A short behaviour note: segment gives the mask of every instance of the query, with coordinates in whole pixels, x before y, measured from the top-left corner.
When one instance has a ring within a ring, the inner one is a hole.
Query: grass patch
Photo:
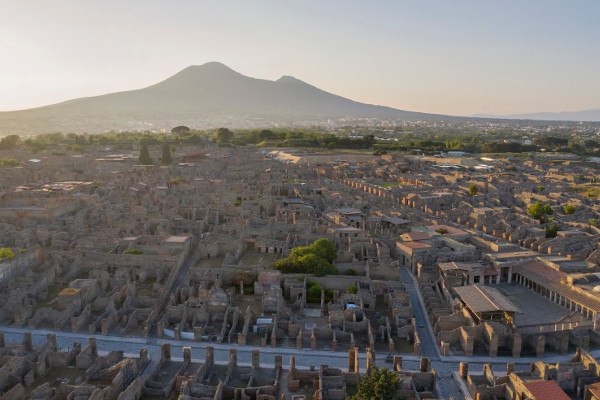
[[[587,183],[589,184],[585,184],[575,185],[574,188],[575,192],[583,196],[589,197],[592,198],[599,198],[600,196],[600,184],[596,183]]]

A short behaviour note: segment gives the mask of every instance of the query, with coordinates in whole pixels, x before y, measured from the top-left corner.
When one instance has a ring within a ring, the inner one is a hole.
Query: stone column
[[[96,339],[92,337],[88,339],[88,346],[90,347],[92,354],[92,356],[96,357],[97,355],[97,348]]]
[[[313,333],[311,335],[310,341],[310,345],[312,350],[316,350],[317,346],[317,339],[314,334],[314,330]]]
[[[468,375],[468,363],[466,362],[460,362],[459,367],[459,375],[462,379],[466,379]]]
[[[49,347],[52,351],[57,351],[58,347],[57,346],[57,339],[55,334],[48,334],[47,337],[47,343]]]
[[[356,369],[355,358],[355,349],[351,348],[348,352],[348,371],[352,373],[353,371],[354,373]]]
[[[171,359],[171,347],[169,343],[165,343],[161,345],[161,358],[165,361],[170,361]]]
[[[32,338],[32,333],[30,332],[28,332],[24,334],[23,343],[24,348],[26,351],[30,351],[33,349]]]
[[[205,350],[205,364],[207,364],[212,367],[214,364],[214,347],[210,346],[207,346]]]
[[[420,372],[427,372],[429,371],[430,361],[429,363],[429,358],[425,357],[421,357],[420,362]]]
[[[402,371],[402,356],[394,356],[393,359],[393,367],[394,371]]]
[[[188,346],[184,347],[183,348],[183,359],[184,363],[191,363],[191,347],[186,347]]]
[[[255,368],[259,368],[260,366],[260,354],[259,350],[252,350],[252,366]]]
[[[230,359],[233,363],[234,367],[237,367],[237,349],[233,349],[233,348],[229,350],[230,355]]]
[[[507,375],[513,372],[514,372],[514,363],[507,363],[507,368],[506,366],[507,371]]]
[[[141,348],[139,354],[140,362],[142,365],[146,363],[148,360],[148,352],[147,348]]]
[[[367,347],[366,350],[366,368],[368,373],[372,367],[376,365],[375,360],[375,352],[369,347]]]
[[[194,340],[197,342],[201,342],[202,340],[201,336],[202,330],[202,328],[200,327],[195,327],[193,328],[194,336]],[[244,343],[239,343],[239,340],[238,341],[239,344],[245,344],[245,341]],[[239,338],[239,336],[237,337]]]

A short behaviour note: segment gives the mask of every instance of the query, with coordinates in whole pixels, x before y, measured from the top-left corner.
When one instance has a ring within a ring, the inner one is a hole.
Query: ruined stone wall
[[[23,254],[16,255],[12,260],[0,263],[0,288],[4,287],[10,280],[16,276],[21,276],[26,274],[31,268],[40,264],[41,260],[41,249],[37,247]]]

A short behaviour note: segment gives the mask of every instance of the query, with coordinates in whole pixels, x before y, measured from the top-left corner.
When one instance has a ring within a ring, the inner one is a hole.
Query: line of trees
[[[140,142],[148,145],[175,144],[201,144],[209,141],[226,146],[256,145],[261,146],[322,148],[335,149],[371,149],[383,155],[385,151],[402,151],[418,149],[424,152],[455,151],[462,151],[474,153],[519,153],[545,150],[590,155],[600,155],[600,140],[593,138],[580,138],[572,135],[568,138],[549,134],[535,138],[532,144],[523,144],[521,132],[500,132],[484,133],[466,129],[459,131],[443,128],[438,132],[430,128],[424,129],[426,134],[417,134],[400,130],[396,132],[383,131],[376,135],[373,129],[365,128],[365,134],[361,135],[356,134],[354,129],[340,129],[334,134],[321,128],[292,128],[231,130],[225,127],[213,130],[197,130],[181,125],[173,128],[170,133],[140,132],[110,132],[99,134],[68,134],[56,133],[40,135],[23,140],[17,135],[10,135],[0,139],[0,150],[23,146],[33,151],[41,151],[57,145],[67,145],[70,151],[84,151],[87,145],[126,146]],[[565,135],[564,131],[556,134]]]

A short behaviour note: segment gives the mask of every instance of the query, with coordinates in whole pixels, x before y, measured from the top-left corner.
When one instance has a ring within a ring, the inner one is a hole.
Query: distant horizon
[[[446,2],[425,1],[369,2],[334,0],[324,3],[313,0],[281,3],[274,0],[255,2],[235,0],[231,3],[181,1],[176,4],[158,0],[143,2],[45,0],[14,2],[5,1],[0,20],[0,46],[7,61],[0,66],[0,111],[14,111],[40,107],[74,99],[137,89],[155,84],[188,66],[217,61],[247,76],[271,81],[287,74],[329,92],[361,102],[417,112],[458,116],[491,115],[500,117],[522,114],[574,112],[600,109],[600,53],[595,50],[600,28],[594,19],[600,14],[600,2],[588,0],[567,4],[558,0],[522,2],[483,3],[473,0]]]

